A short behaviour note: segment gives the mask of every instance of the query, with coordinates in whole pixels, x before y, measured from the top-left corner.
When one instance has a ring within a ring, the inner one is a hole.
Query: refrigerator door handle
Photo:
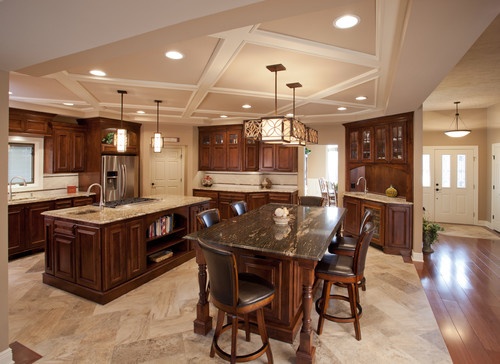
[[[122,185],[121,198],[123,199],[125,196],[126,189],[127,183],[127,172],[126,165],[124,164],[121,165],[122,170],[123,180]]]

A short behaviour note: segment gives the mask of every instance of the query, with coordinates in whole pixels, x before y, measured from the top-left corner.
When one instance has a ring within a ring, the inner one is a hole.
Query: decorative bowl
[[[289,217],[288,216],[284,217],[282,216],[280,217],[273,215],[273,219],[277,225],[287,225],[289,221]]]

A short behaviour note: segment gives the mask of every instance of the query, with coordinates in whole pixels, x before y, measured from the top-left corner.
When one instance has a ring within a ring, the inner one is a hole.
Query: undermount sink
[[[72,212],[68,213],[71,215],[84,215],[94,213],[101,211],[98,207],[97,209],[93,208],[95,209],[88,209]]]

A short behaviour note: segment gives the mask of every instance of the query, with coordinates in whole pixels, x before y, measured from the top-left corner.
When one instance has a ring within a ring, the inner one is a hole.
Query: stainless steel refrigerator
[[[107,202],[137,197],[139,196],[139,156],[109,156],[102,156],[102,177],[104,193],[104,201]]]

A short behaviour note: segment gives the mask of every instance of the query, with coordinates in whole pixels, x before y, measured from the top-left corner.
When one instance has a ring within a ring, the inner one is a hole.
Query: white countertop
[[[211,198],[176,195],[172,196],[148,196],[156,200],[120,206],[114,208],[106,207],[101,209],[97,206],[91,205],[48,211],[41,214],[45,216],[57,217],[62,219],[66,219],[100,225],[110,223],[135,217],[143,216],[154,213],[185,206],[203,202],[211,200]]]
[[[413,205],[413,203],[411,202],[407,202],[406,199],[402,198],[394,197],[388,197],[388,196],[371,193],[357,192],[344,192],[343,195],[357,198],[367,200],[384,203],[389,204],[394,204]]]
[[[244,193],[261,192],[284,193],[292,193],[298,191],[298,187],[288,186],[284,186],[274,185],[270,188],[263,188],[259,186],[251,185],[219,185],[215,184],[210,187],[203,187],[205,186],[197,187],[193,189],[200,190],[212,191],[223,192],[237,192]]]

